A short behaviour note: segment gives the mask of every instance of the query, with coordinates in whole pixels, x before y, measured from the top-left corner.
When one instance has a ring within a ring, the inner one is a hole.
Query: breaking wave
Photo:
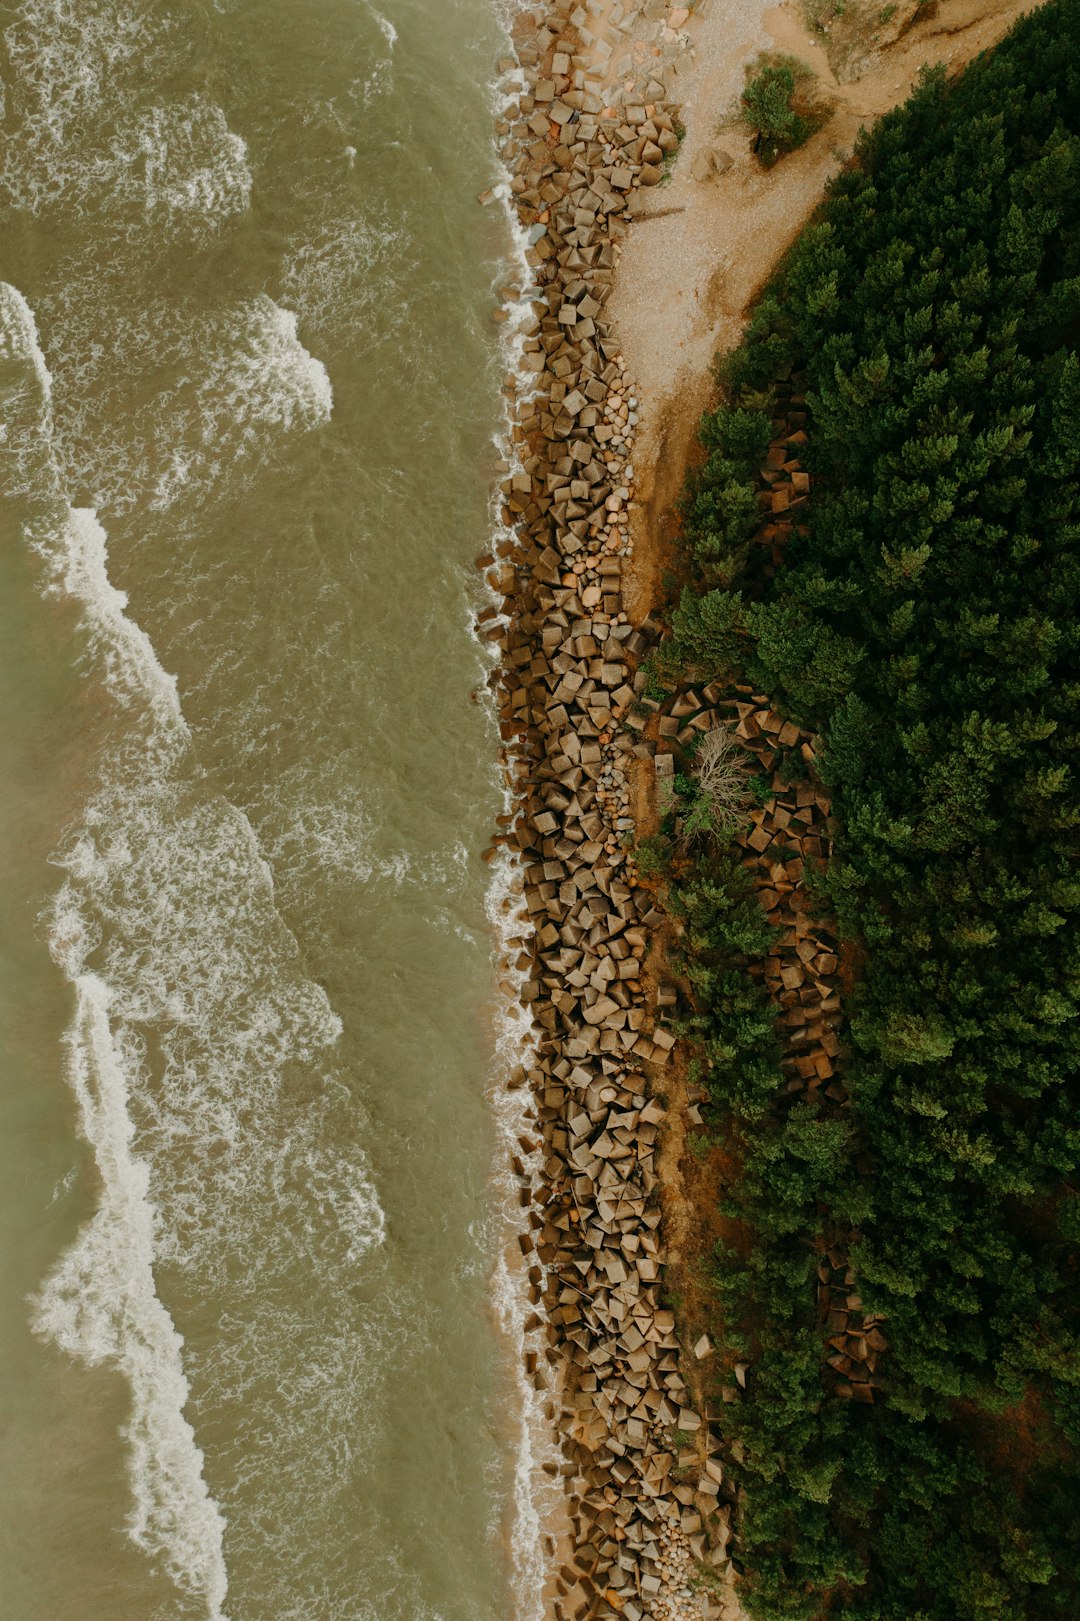
[[[154,473],[150,491],[151,505],[165,508],[190,484],[203,489],[224,479],[234,465],[261,463],[281,432],[304,431],[330,419],[333,394],[325,367],[306,350],[298,338],[296,316],[263,295],[210,324],[190,372],[156,398],[143,416],[148,446],[166,434],[168,449],[165,468]]]
[[[296,315],[264,295],[212,309],[197,308],[180,297],[172,305],[158,298],[132,310],[129,288],[96,275],[91,286],[72,275],[42,309],[57,377],[58,408],[53,450],[66,487],[87,491],[97,509],[121,515],[134,511],[192,510],[238,489],[281,451],[281,436],[306,432],[329,421],[334,398],[326,368],[299,341]]]
[[[251,179],[244,140],[228,129],[222,110],[198,94],[148,101],[146,86],[175,67],[181,53],[174,25],[164,16],[153,17],[134,0],[26,0],[2,35],[11,70],[7,96],[8,127],[0,147],[0,201],[39,216],[63,207],[82,213],[92,209],[98,221],[149,243],[163,234],[206,234],[249,206]]]
[[[51,385],[29,307],[16,289],[0,284],[0,364],[6,389],[0,445],[4,495],[17,496],[23,537],[42,563],[42,588],[76,604],[90,691],[99,691],[97,785],[55,861],[66,875],[46,920],[52,954],[72,985],[76,1011],[67,1036],[68,1076],[100,1179],[99,1209],[43,1284],[32,1308],[36,1330],[89,1367],[109,1365],[126,1375],[132,1410],[125,1430],[131,1491],[128,1533],[214,1621],[226,1603],[225,1519],[204,1478],[204,1460],[187,1408],[204,1411],[226,1398],[211,1388],[193,1396],[182,1340],[154,1284],[160,1268],[200,1299],[213,1287],[228,1290],[230,1257],[240,1255],[271,1294],[299,1269],[332,1283],[384,1238],[385,1220],[364,1157],[337,1147],[336,1116],[348,1102],[327,1064],[342,1027],[324,991],[305,976],[296,944],[277,911],[272,876],[247,817],[203,782],[176,686],[108,576],[106,534],[93,511],[67,506],[53,455]],[[271,305],[261,327],[283,345],[283,371],[300,367],[313,422],[330,408],[319,364],[298,359],[294,323]],[[264,420],[286,427],[306,419],[295,389],[290,399],[263,406]],[[238,398],[247,386],[241,357]]]
[[[149,1198],[150,1172],[133,1148],[133,1128],[127,1105],[140,1055],[131,1041],[116,1038],[110,1025],[108,985],[93,973],[80,973],[74,980],[76,1012],[66,1039],[69,1052],[68,1077],[77,1101],[81,1131],[93,1150],[102,1188],[100,1208],[52,1273],[36,1301],[33,1328],[89,1367],[107,1365],[122,1371],[132,1390],[132,1414],[124,1429],[134,1498],[126,1529],[139,1547],[162,1564],[180,1589],[204,1597],[210,1621],[223,1617],[227,1580],[223,1550],[224,1519],[203,1478],[203,1459],[184,1411],[190,1393],[182,1362],[183,1343],[154,1288],[156,1212]],[[61,954],[69,956],[63,904],[57,916]]]

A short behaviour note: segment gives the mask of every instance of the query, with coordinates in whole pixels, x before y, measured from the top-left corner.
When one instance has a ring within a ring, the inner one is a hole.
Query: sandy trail
[[[999,40],[1030,5],[1023,0],[942,0],[892,42],[883,42],[842,82],[837,82],[821,39],[808,31],[798,0],[775,6],[764,0],[710,0],[685,23],[689,46],[681,62],[676,94],[681,97],[686,134],[669,184],[651,193],[624,244],[610,307],[639,400],[640,426],[634,457],[637,491],[633,616],[641,616],[655,603],[667,548],[666,515],[681,485],[698,417],[713,395],[712,362],[738,342],[756,295],[824,195],[827,182],[851,156],[859,130],[908,96],[924,66],[941,62],[953,72]],[[829,121],[805,146],[765,171],[752,154],[749,135],[730,116],[745,82],[745,67],[761,50],[778,50],[799,58],[817,73],[821,94],[834,105]],[[734,161],[725,173],[706,182],[693,177],[695,155],[710,147],[725,149]],[[900,28],[912,5],[902,6],[889,34]]]

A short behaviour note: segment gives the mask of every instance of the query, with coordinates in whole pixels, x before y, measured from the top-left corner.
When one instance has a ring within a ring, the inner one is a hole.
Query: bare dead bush
[[[707,733],[698,751],[694,773],[701,791],[717,814],[725,819],[739,811],[746,803],[748,762],[745,750],[728,726],[721,724]]]
[[[736,821],[748,798],[748,760],[745,750],[728,726],[721,724],[705,734],[693,767],[695,790],[691,804],[687,806],[680,827],[680,843],[684,848],[705,835],[719,836]]]

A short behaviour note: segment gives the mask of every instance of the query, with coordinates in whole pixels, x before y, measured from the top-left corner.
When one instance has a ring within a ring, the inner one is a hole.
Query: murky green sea
[[[0,6],[0,681],[0,1001],[4,1058],[0,1095],[0,1609],[7,1621],[506,1621],[515,1425],[490,1303],[497,1240],[494,994],[482,846],[501,795],[489,712],[469,699],[489,668],[472,634],[476,554],[485,549],[501,367],[489,311],[506,246],[502,218],[475,203],[493,173],[491,75],[506,38],[491,0],[30,0]]]

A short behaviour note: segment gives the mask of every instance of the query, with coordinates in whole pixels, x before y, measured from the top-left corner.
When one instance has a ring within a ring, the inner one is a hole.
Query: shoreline
[[[622,600],[630,537],[638,400],[605,311],[633,197],[665,177],[665,160],[678,151],[672,67],[686,43],[666,22],[669,7],[558,0],[514,19],[516,58],[503,61],[508,105],[498,126],[532,297],[515,288],[518,380],[509,383],[509,447],[495,551],[481,563],[503,611],[485,610],[480,631],[501,654],[495,690],[513,817],[499,834],[521,879],[523,910],[505,895],[504,975],[531,1015],[535,1046],[523,1045],[510,1085],[526,1095],[515,1171],[529,1224],[517,1241],[529,1315],[512,1321],[531,1402],[560,1441],[558,1461],[517,1453],[516,1487],[525,1462],[534,1481],[561,1484],[561,1506],[540,1531],[548,1566],[537,1612],[564,1621],[589,1615],[684,1621],[738,1612],[693,1595],[690,1583],[715,1547],[705,1530],[723,1479],[708,1432],[680,1372],[674,1313],[663,1306],[656,1150],[666,1113],[658,1082],[675,1043],[649,993],[643,964],[650,930],[662,921],[627,852],[631,833],[629,760],[653,754],[634,706],[641,684],[635,668],[656,627],[635,628]],[[521,1604],[527,1536],[515,1543],[515,1582]]]
[[[736,344],[757,291],[804,226],[863,123],[905,98],[923,64],[945,55],[954,67],[997,39],[1025,8],[1007,0],[986,15],[975,0],[948,0],[942,14],[916,20],[913,0],[858,74],[839,80],[792,6],[742,0],[722,17],[716,0],[688,7],[657,0],[552,0],[525,6],[512,23],[515,56],[500,61],[500,152],[508,178],[480,200],[505,202],[518,251],[521,286],[505,288],[507,434],[492,552],[478,561],[493,596],[477,628],[500,660],[492,675],[508,799],[488,860],[509,863],[497,917],[504,992],[526,1011],[499,1126],[514,1173],[506,1198],[529,1216],[500,1258],[499,1285],[519,1285],[518,1308],[498,1311],[516,1360],[524,1410],[514,1483],[519,1525],[528,1507],[532,1544],[513,1537],[517,1621],[626,1616],[632,1621],[743,1621],[728,1545],[734,1504],[721,1460],[722,1433],[703,1401],[703,1364],[681,1347],[662,1281],[686,1278],[694,1215],[683,1164],[693,1098],[665,1018],[675,999],[663,959],[666,919],[633,866],[632,837],[655,831],[657,755],[669,760],[674,737],[654,741],[637,666],[659,634],[660,574],[698,419],[713,393],[712,360]],[[833,106],[825,128],[771,172],[757,168],[745,132],[717,125],[742,88],[745,63],[769,47],[796,52],[816,64]],[[721,694],[707,690],[695,724],[713,724]]]

